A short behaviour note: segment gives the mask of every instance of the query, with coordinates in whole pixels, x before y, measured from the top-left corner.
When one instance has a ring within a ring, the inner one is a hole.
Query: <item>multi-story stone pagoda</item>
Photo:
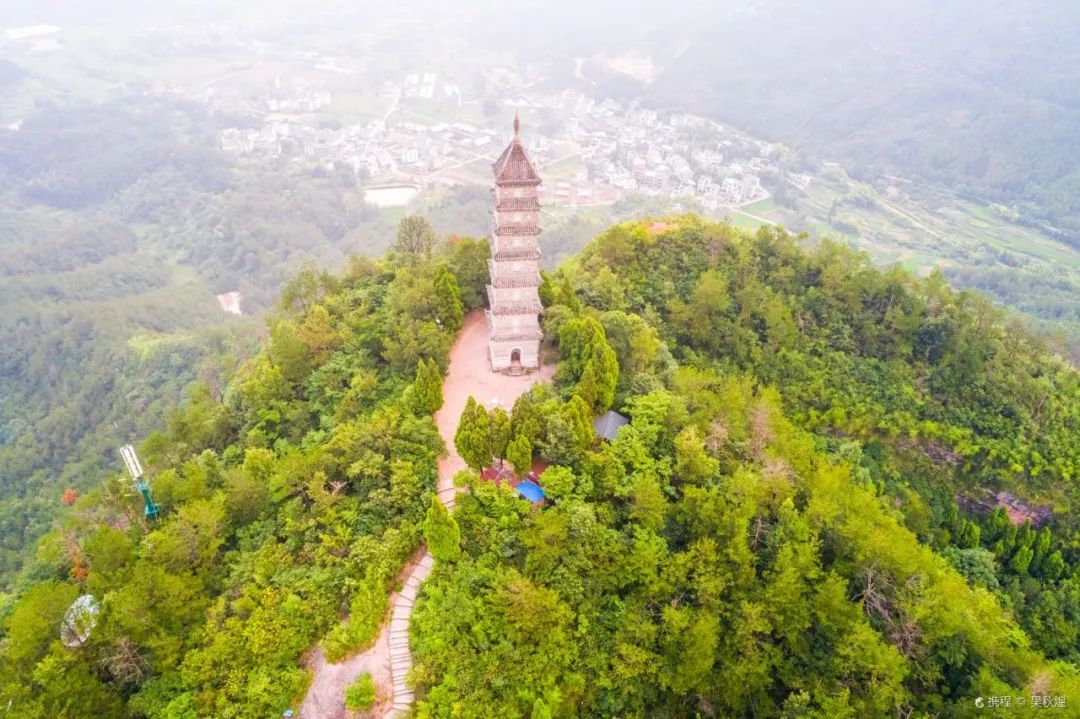
[[[492,214],[493,226],[490,242],[491,257],[488,261],[490,283],[487,287],[488,303],[489,355],[492,371],[522,371],[539,367],[539,351],[542,334],[539,322],[541,307],[538,292],[540,281],[538,236],[540,232],[538,186],[542,183],[519,138],[520,120],[515,114],[513,139],[493,165],[495,181],[492,191],[495,204]]]

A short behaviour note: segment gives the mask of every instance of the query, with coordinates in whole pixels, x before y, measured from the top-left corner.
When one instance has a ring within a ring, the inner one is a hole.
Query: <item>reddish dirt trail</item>
[[[338,664],[328,664],[317,647],[310,664],[315,676],[299,712],[299,719],[345,719],[344,691],[364,671],[370,672],[379,690],[380,712],[387,718],[406,715],[415,697],[406,684],[406,676],[413,663],[408,640],[408,628],[414,602],[421,584],[433,568],[433,560],[426,552],[403,571],[403,589],[390,597],[391,615],[371,648]],[[548,366],[528,375],[510,376],[493,373],[489,368],[486,319],[482,310],[467,315],[457,341],[451,351],[448,371],[443,385],[444,405],[434,416],[448,454],[438,462],[438,493],[443,504],[452,509],[458,489],[453,486],[453,475],[467,467],[454,447],[454,436],[461,413],[470,395],[489,409],[500,407],[509,412],[517,398],[538,382],[549,380],[554,369]]]
[[[486,321],[482,310],[467,315],[457,342],[451,350],[449,368],[443,385],[444,405],[434,416],[439,432],[447,446],[448,455],[440,460],[438,468],[440,498],[449,507],[453,507],[453,497],[456,493],[452,481],[454,474],[467,467],[454,447],[454,436],[460,416],[470,395],[489,409],[500,407],[509,412],[517,398],[538,382],[550,379],[554,368],[542,367],[540,371],[525,375],[511,376],[495,373],[490,370],[487,344],[488,338]]]

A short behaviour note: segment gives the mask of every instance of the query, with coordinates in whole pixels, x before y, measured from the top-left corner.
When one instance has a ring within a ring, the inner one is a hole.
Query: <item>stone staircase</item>
[[[429,575],[435,563],[431,555],[426,552],[406,580],[402,590],[395,599],[392,610],[390,622],[389,641],[393,696],[391,709],[384,715],[387,719],[407,716],[415,697],[413,692],[406,684],[407,675],[412,665],[412,659],[409,643],[409,625],[412,611],[420,585]]]

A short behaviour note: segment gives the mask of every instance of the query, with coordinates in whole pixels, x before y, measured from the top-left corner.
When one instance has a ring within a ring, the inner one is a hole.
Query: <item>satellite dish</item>
[[[93,595],[86,594],[77,598],[65,613],[60,630],[61,641],[68,647],[77,647],[86,642],[96,624],[99,611],[99,605]]]

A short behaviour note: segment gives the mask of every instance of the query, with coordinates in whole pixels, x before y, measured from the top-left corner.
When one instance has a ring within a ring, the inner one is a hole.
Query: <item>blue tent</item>
[[[529,480],[523,480],[516,488],[517,492],[530,502],[535,503],[545,499],[545,494],[542,488],[537,484]]]

